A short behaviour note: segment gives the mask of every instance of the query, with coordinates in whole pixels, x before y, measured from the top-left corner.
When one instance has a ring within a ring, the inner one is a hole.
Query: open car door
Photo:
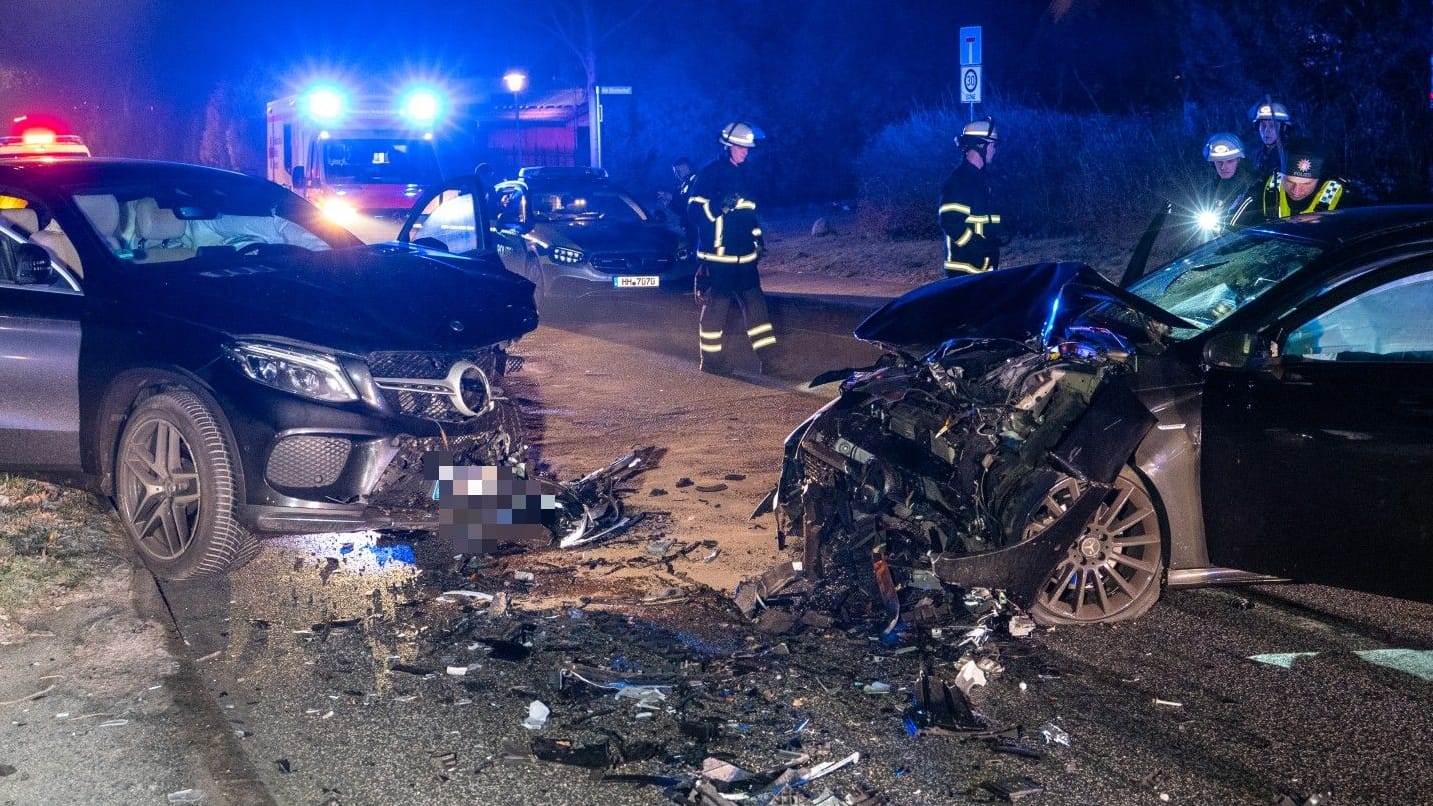
[[[1433,410],[1433,258],[1427,257],[1379,270],[1298,307],[1264,330],[1277,349],[1256,357],[1251,367],[1210,367],[1204,392],[1202,482],[1209,557],[1217,565],[1420,601],[1433,601],[1428,575],[1433,562]]]
[[[397,238],[400,243],[410,243],[466,256],[488,253],[493,248],[486,189],[477,176],[471,175],[448,180],[425,191],[413,205]]]

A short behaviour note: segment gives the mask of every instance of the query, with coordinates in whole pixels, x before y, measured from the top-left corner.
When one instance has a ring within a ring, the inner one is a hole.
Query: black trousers
[[[699,324],[699,352],[703,366],[725,367],[729,363],[723,353],[726,335],[725,326],[731,306],[734,302],[739,305],[748,337],[754,352],[761,356],[776,344],[776,338],[768,313],[767,303],[759,284],[736,290],[724,290],[718,286],[697,292],[697,298],[701,305]]]

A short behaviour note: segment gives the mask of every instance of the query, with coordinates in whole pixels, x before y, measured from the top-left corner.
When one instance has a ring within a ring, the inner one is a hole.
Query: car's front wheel
[[[236,521],[233,511],[237,484],[234,461],[216,418],[203,400],[189,390],[169,390],[143,400],[132,413],[120,437],[117,449],[115,502],[123,527],[146,565],[158,578],[179,580],[223,574],[240,566],[257,554],[258,541]]]
[[[1119,475],[1096,514],[1078,538],[1060,556],[1054,568],[1034,595],[1031,614],[1041,625],[1085,625],[1124,621],[1139,617],[1152,608],[1161,593],[1165,537],[1154,500],[1143,480],[1128,466]],[[1077,480],[1064,476],[1048,490],[1026,529],[1026,539],[1042,531],[1077,500],[1082,488]]]

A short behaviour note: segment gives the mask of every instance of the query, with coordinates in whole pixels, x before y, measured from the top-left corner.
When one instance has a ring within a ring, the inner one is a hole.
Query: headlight
[[[572,248],[560,246],[554,246],[551,250],[550,256],[554,262],[564,264],[578,264],[583,262],[585,258],[584,253],[580,250]]]
[[[1203,230],[1207,232],[1216,232],[1220,227],[1221,222],[1219,214],[1213,211],[1208,210],[1204,210],[1197,213],[1195,219],[1198,226]]]
[[[247,377],[264,385],[310,399],[327,402],[344,402],[358,400],[359,395],[334,356],[311,352],[269,344],[239,342],[226,346],[226,351]]]
[[[327,197],[321,201],[320,206],[325,215],[335,222],[343,226],[351,225],[358,219],[359,215],[357,209],[345,199],[334,197]]]

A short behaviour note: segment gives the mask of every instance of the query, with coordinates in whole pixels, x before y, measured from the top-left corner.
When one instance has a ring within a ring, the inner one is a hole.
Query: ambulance
[[[442,180],[434,138],[445,112],[442,94],[429,87],[415,87],[392,97],[350,95],[334,85],[322,85],[267,103],[267,178],[311,200],[337,222],[351,227],[362,219],[389,218],[405,214],[425,188]]]

